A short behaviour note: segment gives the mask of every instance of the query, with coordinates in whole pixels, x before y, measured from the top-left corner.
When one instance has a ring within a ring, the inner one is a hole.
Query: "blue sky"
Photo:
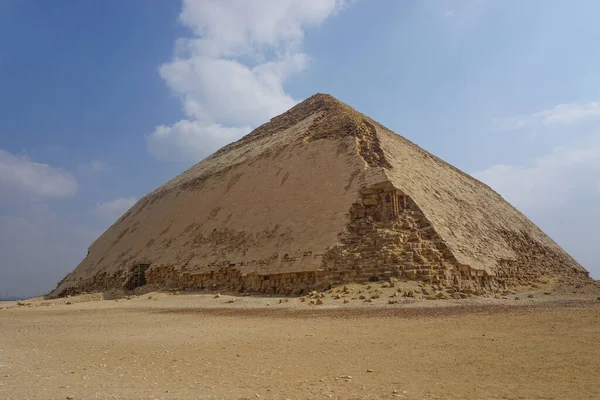
[[[330,93],[449,162],[489,184],[534,221],[599,279],[600,253],[596,228],[600,223],[600,62],[595,46],[600,40],[600,4],[593,0],[566,1],[416,0],[409,1],[363,0],[270,0],[240,1],[234,0],[91,2],[32,1],[3,0],[0,7],[0,294],[32,295],[48,291],[85,256],[88,245],[139,198],[225,144],[316,92]]]

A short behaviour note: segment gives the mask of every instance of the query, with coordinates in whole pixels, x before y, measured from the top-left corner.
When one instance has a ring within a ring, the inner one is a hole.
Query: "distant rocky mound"
[[[54,296],[112,289],[132,289],[147,285],[156,288],[218,289],[264,293],[299,294],[341,283],[372,281],[394,278],[424,281],[442,286],[457,286],[483,292],[531,283],[542,276],[556,277],[565,282],[589,279],[588,272],[536,226],[489,187],[429,153],[329,95],[317,94],[210,156],[141,199],[90,246],[87,258],[55,288]]]

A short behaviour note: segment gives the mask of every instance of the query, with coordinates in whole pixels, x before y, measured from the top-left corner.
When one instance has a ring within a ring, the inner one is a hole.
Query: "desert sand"
[[[540,287],[518,293],[456,300],[421,300],[394,296],[398,289],[377,284],[349,286],[346,294],[341,287],[313,298],[246,297],[209,293],[149,293],[106,301],[101,293],[54,300],[35,299],[24,302],[0,303],[0,399],[404,399],[600,399],[600,285],[592,281],[586,285],[567,287]],[[359,299],[359,291],[368,298],[380,296],[369,302]],[[321,299],[322,305],[309,304]]]

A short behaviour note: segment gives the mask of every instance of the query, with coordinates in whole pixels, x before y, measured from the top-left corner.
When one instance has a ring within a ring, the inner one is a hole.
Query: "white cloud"
[[[597,118],[600,118],[600,102],[594,101],[586,103],[571,103],[559,104],[547,109],[527,115],[523,115],[504,119],[495,122],[497,130],[516,130],[555,126],[566,126]]]
[[[25,156],[17,156],[0,149],[0,187],[3,187],[2,192],[7,191],[12,192],[12,196],[1,196],[4,197],[17,197],[21,194],[32,195],[36,197],[64,197],[74,195],[77,191],[78,186],[75,177],[67,171],[44,164],[34,162]]]
[[[542,111],[533,115],[534,118],[539,118],[545,124],[569,124],[577,122],[581,120],[589,118],[600,117],[600,102],[592,102],[584,104],[560,104],[550,109]]]
[[[474,174],[479,179],[485,182],[502,194],[511,202],[528,211],[554,210],[566,205],[573,194],[580,194],[582,190],[587,190],[595,187],[600,179],[600,145],[583,148],[569,148],[561,147],[557,148],[551,153],[535,159],[528,165],[495,165],[488,169]]]
[[[161,69],[161,75],[172,89],[181,95],[186,116],[198,119],[206,123],[215,123],[239,125],[251,124],[255,125],[266,122],[272,117],[295,105],[295,101],[283,91],[282,83],[287,76],[302,69],[305,63],[305,56],[297,54],[275,62],[266,63],[250,68],[237,61],[202,57],[198,56],[164,65]]]
[[[91,213],[95,216],[101,219],[111,223],[115,221],[137,202],[137,199],[134,197],[128,197],[126,198],[120,198],[110,201],[99,203],[92,208]]]
[[[297,46],[302,39],[305,25],[318,24],[340,8],[343,2],[339,0],[247,0],[243,1],[233,0],[184,0],[180,18],[183,23],[192,29],[199,38],[195,40],[197,52],[214,58],[236,56],[264,51],[268,48],[285,51],[289,50],[293,46]]]
[[[198,121],[182,120],[171,126],[158,126],[153,133],[147,139],[148,150],[158,159],[168,161],[178,161],[195,162],[199,161],[198,156],[202,154],[208,154],[213,149],[217,148],[224,142],[229,142],[237,139],[250,131],[250,127],[243,127],[239,128],[235,127],[229,128],[216,124],[206,125]]]
[[[289,77],[306,69],[309,57],[300,50],[306,26],[319,24],[343,6],[344,0],[184,0],[180,21],[192,30],[194,37],[181,39],[175,45],[176,54],[172,61],[161,66],[160,74],[169,88],[180,97],[186,118],[170,126],[159,126],[146,138],[149,151],[160,159],[197,161],[223,145],[240,137],[254,127],[285,111],[297,102],[285,92],[283,84]]]

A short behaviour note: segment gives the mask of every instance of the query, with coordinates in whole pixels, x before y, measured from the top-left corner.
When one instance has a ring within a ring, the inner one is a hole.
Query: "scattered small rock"
[[[367,368],[366,372],[370,373],[374,371],[372,369],[368,369]]]
[[[318,300],[317,298],[316,305],[322,305],[323,303],[323,302],[320,297]]]
[[[216,293],[218,294],[214,295],[214,298],[218,298],[222,296],[221,295],[220,293]]]
[[[520,300],[520,296],[519,298],[518,296],[513,299],[515,300]]]
[[[228,299],[227,303],[235,303],[236,299],[234,298],[233,298],[229,300]]]
[[[351,300],[345,299],[344,299],[343,303],[349,303],[350,301]],[[600,301],[600,298],[599,299]]]
[[[534,295],[532,294],[530,294],[526,297],[530,298],[534,298]]]

